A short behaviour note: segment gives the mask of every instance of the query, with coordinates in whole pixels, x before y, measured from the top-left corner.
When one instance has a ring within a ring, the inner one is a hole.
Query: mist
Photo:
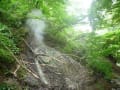
[[[33,36],[33,40],[34,38],[33,42],[35,40],[34,44],[35,43],[38,47],[41,43],[43,43],[44,38],[43,35],[44,37],[44,32],[46,25],[45,21],[40,18],[41,16],[42,18],[42,14],[41,10],[35,9],[34,9],[29,13],[28,14],[28,18],[26,22],[26,26],[29,28],[30,32]]]

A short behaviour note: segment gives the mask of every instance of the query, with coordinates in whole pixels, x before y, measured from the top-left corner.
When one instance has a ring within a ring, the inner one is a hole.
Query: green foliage
[[[91,24],[93,28],[93,30],[97,30],[106,28],[106,29],[110,30],[109,29],[113,31],[110,31],[104,35],[101,36],[96,39],[95,42],[96,42],[97,39],[97,41],[98,45],[95,44],[97,43],[91,44],[98,48],[96,52],[98,51],[98,55],[96,56],[100,55],[100,57],[104,57],[108,59],[114,64],[119,63],[120,61],[120,32],[119,27],[120,29],[119,25],[120,17],[120,0],[94,0],[91,7],[89,14],[89,19]]]
[[[17,72],[17,74],[19,78],[20,79],[24,79],[26,75],[27,72],[26,71],[24,68],[20,68]]]
[[[120,0],[93,0],[93,2],[89,13],[89,17],[92,27],[94,27],[94,29],[104,28],[108,27],[106,28],[111,27],[117,27],[115,26],[120,24],[119,20],[120,22]]]
[[[5,83],[1,83],[0,86],[0,90],[17,90],[17,89],[14,85],[10,85]]]
[[[0,27],[0,62],[10,63],[14,61],[11,55],[5,47],[6,46],[10,48],[13,52],[15,54],[19,53],[19,48],[17,48],[17,45],[19,45],[21,41],[21,37],[25,37],[26,31],[22,29],[24,28],[20,28],[26,17],[27,12],[34,8],[39,8],[43,13],[46,18],[48,24],[48,28],[46,36],[47,36],[46,40],[48,40],[53,43],[57,46],[61,48],[61,51],[75,55],[81,58],[76,60],[84,62],[96,72],[102,74],[105,78],[110,79],[112,76],[112,67],[110,63],[105,57],[112,55],[115,59],[120,60],[120,31],[117,31],[111,32],[103,36],[98,37],[92,34],[82,34],[78,32],[76,32],[70,27],[71,25],[76,23],[76,18],[73,17],[68,15],[67,14],[65,10],[65,0],[13,0],[0,0],[0,22],[1,20]],[[113,0],[94,0],[89,15],[90,24],[91,24],[94,30],[101,28],[112,27],[110,26],[115,25],[120,22],[119,21],[120,12],[119,14],[120,9],[119,5],[120,1],[118,0],[114,5],[112,1]],[[35,17],[38,18],[42,18],[40,17]]]
[[[72,17],[74,16],[69,16],[66,11],[65,8],[66,8],[65,4],[66,5],[67,0],[66,1],[64,0],[55,0],[57,1],[51,0],[31,0],[30,3],[32,3],[32,7],[40,8],[40,11],[41,9],[43,13],[46,18],[48,24],[49,24],[51,30],[52,28],[54,34],[54,30],[60,31],[65,29],[63,28],[67,28],[73,24],[76,23],[76,18]]]
[[[6,50],[2,49],[0,49],[0,63],[10,63],[14,62],[14,60],[10,53]]]
[[[74,50],[75,52],[75,48],[77,50],[80,46],[80,44],[76,41],[77,39],[75,38],[78,38],[80,34],[81,33],[75,33],[73,29],[71,28],[65,28],[65,29],[60,31],[54,30],[47,30],[47,33],[46,37],[48,41],[49,39],[49,41],[54,43],[56,45],[62,48],[62,52],[63,51],[71,53],[70,52],[72,53]]]
[[[101,82],[97,82],[95,85],[97,89],[98,90],[105,90],[103,81],[101,84]]]
[[[5,23],[9,25],[10,26],[18,27],[21,26],[22,22],[21,24],[21,20],[25,18],[26,13],[28,12],[31,7],[30,8],[28,3],[27,5],[28,1],[27,0],[23,0],[19,1],[15,0],[1,0],[0,3],[0,10],[1,16],[0,20]]]
[[[11,29],[5,25],[1,23],[0,24],[0,71],[2,74],[8,72],[8,71],[11,67],[11,63],[13,65],[15,62],[15,60],[14,60],[12,55],[11,54],[8,50],[7,48],[9,48],[14,54],[18,54],[19,52],[19,48],[17,48],[15,43],[14,42],[13,37],[11,31]]]
[[[46,17],[47,21],[49,21],[50,26],[60,30],[64,28],[62,27],[66,27],[70,25],[72,24],[70,23],[75,23],[75,21],[73,17],[67,15],[66,11],[65,10],[65,1],[63,0],[55,0],[57,1],[49,0],[28,0],[30,1],[26,0],[19,0],[21,1],[15,0],[1,0],[0,3],[1,7],[0,8],[1,17],[3,18],[0,18],[1,21],[8,24],[9,25],[15,27],[19,27],[23,24],[22,23],[26,17],[27,12],[28,12],[32,9],[37,8],[41,10],[42,10],[42,11]]]
[[[48,35],[46,36],[50,39],[48,40],[53,40],[55,45],[61,48],[60,49],[60,50],[66,53],[71,54],[72,54],[75,59],[80,62],[85,63],[90,67],[97,73],[101,74],[101,75],[105,77],[103,78],[110,79],[112,76],[112,67],[109,61],[107,61],[107,59],[103,58],[105,57],[101,55],[103,42],[103,39],[100,37],[95,36],[91,34],[82,34],[79,32],[76,33],[73,29],[67,28],[65,30],[61,31],[48,31]],[[50,34],[51,36],[51,37],[49,36]],[[75,58],[78,57],[80,58]],[[74,57],[75,56],[77,57]]]
[[[60,31],[60,32],[56,30],[49,30],[49,28],[46,32],[46,36],[45,34],[46,38],[46,40],[54,43],[57,45],[61,44],[61,47],[65,45],[66,41],[65,32],[64,30]],[[59,33],[58,34],[58,32],[59,32]],[[64,32],[64,33],[63,34],[63,32]]]
[[[104,42],[103,41],[102,53],[103,55],[109,57],[107,56],[112,56],[113,58],[117,60],[117,62],[120,62],[120,30],[115,30],[117,31],[112,31],[106,34],[102,37]]]
[[[88,39],[86,40],[87,44],[85,45],[86,49],[86,54],[85,52],[86,58],[86,62],[88,63],[88,67],[89,66],[96,72],[102,75],[103,76],[105,77],[103,78],[110,79],[112,78],[112,65],[111,64],[101,53],[103,49],[102,50],[103,42],[103,41],[101,37],[97,36],[95,36],[91,34],[92,35],[88,35],[86,38]]]
[[[97,57],[92,56],[91,58],[88,58],[87,62],[90,67],[96,72],[94,73],[98,73],[103,76],[104,76],[105,79],[111,79],[112,77],[112,64],[111,66],[110,62],[106,61],[106,59],[99,57],[101,56],[95,56]]]
[[[19,51],[18,47],[17,49],[15,42],[14,44],[12,33],[10,31],[8,27],[0,23],[0,27],[1,25],[0,30],[0,47],[5,48],[3,49],[7,49],[3,46],[6,46],[10,48],[13,52],[13,53],[17,54]]]

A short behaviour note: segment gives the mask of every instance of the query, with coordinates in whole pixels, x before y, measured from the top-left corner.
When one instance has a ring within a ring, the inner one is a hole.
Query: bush
[[[111,79],[112,77],[112,66],[108,59],[107,59],[101,54],[103,49],[103,45],[104,39],[103,41],[102,36],[94,36],[96,35],[92,36],[90,35],[86,38],[88,38],[86,42],[88,43],[86,47],[87,48],[86,53],[86,58],[87,56],[86,62],[88,63],[88,67],[89,66],[96,72],[100,74],[105,78],[107,79]]]
[[[5,63],[3,64],[7,63],[5,64],[9,63],[13,63],[14,61],[13,57],[11,55],[7,50],[1,49],[0,50],[0,63]]]
[[[104,35],[103,38],[104,44],[103,42],[102,51],[102,55],[106,56],[107,57],[111,56],[112,57],[117,61],[115,62],[120,62],[120,30],[117,30],[110,32]]]
[[[1,12],[0,17],[1,17],[0,20],[1,21],[6,24],[10,26],[15,28],[16,27],[20,27],[22,25],[21,20],[23,20],[24,19],[26,14],[30,9],[31,8],[33,7],[30,7],[28,1],[26,0],[16,1],[18,0],[1,0],[0,3],[0,14]]]
[[[49,39],[53,40],[53,41],[58,43],[55,45],[61,47],[60,50],[66,53],[75,55],[76,56],[81,58],[77,58],[73,57],[74,58],[78,61],[88,65],[91,68],[97,73],[101,74],[104,78],[109,79],[112,77],[112,65],[107,61],[108,60],[103,58],[105,57],[101,55],[102,50],[103,40],[101,37],[90,34],[82,34],[79,32],[76,33],[74,30],[70,29],[66,29],[62,31],[55,31],[57,32],[51,31],[49,31],[48,35]]]
[[[15,54],[19,52],[19,48],[17,48],[15,43],[14,42],[13,38],[15,37],[11,35],[13,34],[11,33],[9,28],[3,24],[0,23],[0,48],[5,49],[6,49],[5,46],[6,46],[12,51],[14,52],[12,53],[16,53]]]
[[[0,86],[0,90],[17,90],[17,89],[15,85],[10,85],[5,83],[1,83]]]
[[[12,66],[15,62],[14,58],[13,57],[7,48],[8,48],[15,54],[19,53],[19,48],[17,48],[15,43],[13,39],[12,33],[9,31],[12,29],[10,29],[5,25],[1,23],[0,24],[0,71],[2,74],[6,72],[9,72],[7,71],[11,68],[11,64]]]
[[[97,73],[98,73],[103,76],[104,76],[105,79],[111,79],[112,77],[112,66],[109,62],[102,58],[97,56],[98,57],[96,57],[91,58],[91,61],[89,57],[89,60],[87,62],[90,67]]]

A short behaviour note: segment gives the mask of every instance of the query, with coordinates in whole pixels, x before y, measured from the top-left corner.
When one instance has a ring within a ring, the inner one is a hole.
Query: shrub
[[[104,42],[102,48],[102,53],[101,54],[107,57],[111,56],[117,61],[115,62],[120,62],[120,30],[114,30],[116,31],[112,31],[108,33],[103,36],[103,40]]]
[[[14,60],[10,53],[6,50],[2,49],[0,49],[0,63],[10,63],[14,62]]]
[[[5,83],[1,83],[0,86],[0,90],[17,90],[17,89],[15,85],[10,85]]]
[[[104,78],[109,79],[112,77],[112,65],[107,61],[108,60],[103,58],[105,57],[101,55],[102,50],[103,40],[101,37],[92,35],[93,34],[82,34],[79,32],[76,33],[76,32],[71,29],[65,29],[67,30],[60,31],[56,31],[54,36],[54,32],[50,31],[49,30],[48,36],[50,35],[49,39],[51,39],[51,37],[54,42],[58,42],[57,43],[56,45],[60,47],[62,46],[63,47],[59,49],[64,52],[69,54],[69,53],[79,57],[81,57],[76,59],[76,60],[83,63],[88,65],[91,68],[97,73],[101,74]],[[73,58],[75,58],[74,56]]]
[[[6,66],[7,64],[10,68],[10,64],[16,63],[15,62],[15,61],[12,56],[8,49],[6,48],[8,48],[15,54],[19,53],[19,48],[17,48],[15,43],[14,42],[12,35],[12,33],[11,33],[9,28],[5,25],[1,23],[0,24],[0,64],[3,64],[0,68],[3,69],[4,69],[4,65]]]

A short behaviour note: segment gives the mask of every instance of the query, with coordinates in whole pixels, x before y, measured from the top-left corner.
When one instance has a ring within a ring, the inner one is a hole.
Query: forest
[[[120,20],[120,0],[0,0],[0,90],[120,90],[120,28],[119,24]]]

